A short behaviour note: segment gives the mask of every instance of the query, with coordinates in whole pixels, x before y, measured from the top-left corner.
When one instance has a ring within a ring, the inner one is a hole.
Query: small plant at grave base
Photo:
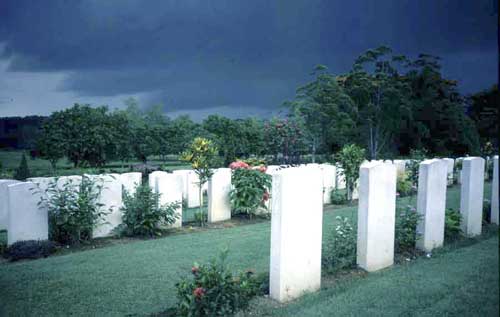
[[[110,212],[102,209],[103,205],[99,201],[103,185],[87,177],[83,176],[80,184],[76,184],[71,181],[65,182],[62,186],[58,186],[57,180],[50,183],[46,191],[47,195],[43,195],[39,203],[47,206],[49,218],[49,236],[51,240],[64,244],[72,244],[90,240],[92,236],[93,229],[102,222],[103,217]]]
[[[226,264],[227,250],[221,253],[219,257],[211,260],[207,265],[199,265],[195,263],[191,270],[192,279],[185,278],[176,284],[178,302],[176,306],[174,315],[179,316],[223,316],[235,314],[235,312],[248,306],[248,303],[251,298],[257,295],[263,294],[263,283],[265,278],[257,276],[250,270],[234,276]]]
[[[347,203],[346,195],[339,190],[337,189],[333,189],[330,194],[331,204],[338,205],[342,205],[346,203]]]
[[[252,167],[244,161],[237,161],[232,163],[228,166],[232,169],[232,180],[231,180],[233,188],[230,192],[230,200],[232,208],[234,214],[244,214],[251,217],[256,213],[259,208],[266,208],[265,204],[268,200],[272,177],[265,173],[267,168],[263,165]]]
[[[31,176],[28,166],[25,154],[23,153],[21,161],[19,166],[16,170],[14,176],[15,179],[18,180],[24,181],[25,180]]]
[[[484,199],[483,203],[482,220],[483,225],[487,225],[487,224],[491,223],[491,201],[488,199]]]
[[[446,209],[445,214],[445,239],[449,241],[455,240],[462,234],[461,227],[461,223],[462,217],[459,211],[458,211],[451,209]]]
[[[324,241],[322,249],[322,267],[327,273],[332,274],[341,270],[355,267],[356,263],[357,233],[355,229],[348,218],[344,218],[337,216],[336,219],[337,224],[329,237]]]
[[[405,197],[411,195],[413,191],[412,181],[409,178],[407,173],[398,173],[397,178],[397,185],[396,187],[400,197]]]
[[[119,228],[121,234],[128,236],[148,236],[153,237],[161,234],[161,227],[167,225],[172,225],[179,217],[175,210],[180,206],[181,202],[177,202],[161,205],[160,200],[161,194],[154,192],[146,182],[138,186],[133,194],[124,191],[123,196],[123,207],[120,209],[123,213],[122,224]]]
[[[356,183],[359,177],[359,169],[361,165],[365,158],[365,150],[362,148],[354,144],[350,144],[343,147],[342,149],[335,157],[340,164],[342,168],[341,174],[343,174],[345,178],[347,191],[347,200],[350,201],[352,200],[352,194]]]
[[[11,261],[15,261],[23,259],[35,259],[43,257],[46,257],[55,252],[55,246],[53,242],[46,240],[27,240],[25,241],[18,241],[14,243],[5,250],[4,256]]]
[[[210,140],[204,138],[196,137],[189,147],[181,156],[181,160],[189,162],[199,178],[199,201],[202,202],[202,187],[210,178],[213,174],[212,168],[216,165],[218,159],[217,154],[217,149]],[[198,214],[198,218],[200,221],[200,226],[203,226],[205,223],[202,203],[200,203]]]
[[[398,253],[402,253],[411,252],[415,249],[415,245],[417,238],[420,233],[417,232],[417,225],[422,216],[418,214],[413,206],[407,206],[407,208],[400,210],[396,213],[395,234],[395,251]]]
[[[418,185],[418,178],[419,166],[421,162],[425,160],[427,154],[427,150],[423,149],[417,150],[413,150],[413,148],[410,152],[410,158],[411,158],[409,163],[407,163],[408,171],[408,177],[412,184],[413,188],[416,188]]]

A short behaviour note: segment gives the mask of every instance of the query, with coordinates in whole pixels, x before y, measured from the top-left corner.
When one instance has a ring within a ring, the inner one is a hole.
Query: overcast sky
[[[497,42],[498,26],[496,0],[390,0],[371,1],[320,0],[164,0],[158,1],[112,0],[48,0],[44,1],[0,0],[0,116],[40,114],[45,115],[76,103],[107,104],[112,108],[123,107],[123,101],[129,97],[136,97],[143,106],[161,103],[168,114],[189,113],[196,119],[215,113],[231,116],[268,115],[275,113],[282,102],[293,98],[296,87],[308,81],[310,70],[317,64],[325,64],[335,74],[348,71],[355,57],[367,49],[384,44],[393,48],[395,52],[414,56],[422,52],[443,57],[443,72],[450,78],[459,80],[461,92],[468,93],[491,87],[498,79]]]

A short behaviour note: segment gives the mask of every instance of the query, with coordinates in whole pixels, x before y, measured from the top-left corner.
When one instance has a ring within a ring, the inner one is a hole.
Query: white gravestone
[[[336,188],[341,189],[345,189],[346,187],[345,175],[343,174],[343,170],[341,167],[337,167],[336,170],[337,170],[336,183]]]
[[[336,167],[332,165],[328,164],[321,164],[322,173],[323,181],[323,204],[330,204],[331,202],[331,191],[335,188],[336,172]]]
[[[497,224],[498,226],[499,222],[499,161],[499,157],[494,155],[493,160],[493,176],[491,190],[492,188],[491,197],[491,223]]]
[[[139,172],[129,172],[131,173],[126,173],[120,174],[119,178],[120,178],[122,185],[122,189],[130,195],[134,195],[136,190],[138,186],[140,186],[142,182],[142,174]]]
[[[321,276],[322,212],[322,178],[320,168],[289,168],[280,171],[273,175],[272,193],[273,201],[271,224],[270,288],[270,298],[283,302],[299,297],[305,292],[315,291],[320,288]]]
[[[173,174],[179,175],[181,176],[182,184],[182,188],[183,200],[187,200],[188,184],[188,174],[192,171],[190,170],[176,170],[172,172],[174,173]]]
[[[484,175],[485,159],[478,157],[468,157],[463,160],[462,167],[462,178],[460,204],[460,210],[462,217],[461,228],[463,233],[467,236],[475,236],[481,234],[484,184]]]
[[[363,269],[370,272],[379,270],[392,265],[394,258],[394,239],[396,195],[396,169],[395,165],[376,162],[370,162],[360,167],[360,180],[358,211],[357,259],[357,264]]]
[[[445,218],[446,194],[448,171],[448,164],[445,160],[433,159],[423,161],[419,166],[418,190],[417,199],[417,211],[421,216],[417,226],[417,230],[420,234],[417,239],[416,247],[426,252],[430,252],[435,248],[443,246],[444,236]]]
[[[12,184],[7,186],[8,198],[8,208],[9,210],[7,234],[8,238],[8,246],[18,241],[31,240],[48,240],[48,212],[45,204],[39,204],[41,198],[41,194],[34,183],[30,182]]]
[[[122,212],[120,209],[122,206],[122,185],[119,174],[104,174],[102,175],[86,175],[83,177],[88,177],[90,180],[95,182],[96,189],[97,191],[97,185],[102,185],[101,191],[98,202],[104,205],[100,209],[108,213],[101,221],[101,223],[93,230],[93,238],[105,237],[113,235],[113,229],[122,223]]]
[[[406,160],[394,160],[393,162],[396,167],[397,171],[397,174],[400,175],[404,174],[406,169]]]
[[[447,166],[447,181],[448,185],[452,185],[453,183],[454,164],[454,159],[450,158],[444,158],[443,160],[446,162]]]
[[[227,168],[219,168],[214,173],[208,183],[208,222],[211,223],[231,219],[231,207],[229,194],[231,189],[231,169]]]
[[[199,207],[201,203],[202,205],[203,203],[203,198],[202,196],[200,200],[199,191],[199,178],[197,174],[193,171],[190,171],[187,176],[187,207],[190,208]]]
[[[8,207],[8,195],[7,186],[10,185],[14,184],[19,183],[19,181],[10,179],[3,179],[1,180],[0,181],[0,230],[7,230],[8,224],[8,214],[9,216]]]
[[[169,227],[178,228],[182,226],[182,177],[181,175],[163,172],[154,172],[151,174],[156,174],[150,179],[150,183],[152,178],[154,183],[149,185],[154,189],[154,191],[160,194],[160,204],[162,205],[174,203],[178,203],[175,213],[177,216],[176,222]]]

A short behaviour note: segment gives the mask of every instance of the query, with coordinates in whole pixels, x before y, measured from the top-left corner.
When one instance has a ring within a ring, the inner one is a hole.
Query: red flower
[[[201,287],[196,287],[198,288],[194,289],[193,294],[196,298],[200,298],[205,294],[205,290]]]
[[[193,266],[191,270],[193,275],[194,273],[195,275],[199,272],[199,268],[195,266],[194,267]]]
[[[259,171],[263,173],[265,173],[267,169],[267,167],[263,165],[259,166]]]
[[[248,169],[249,167],[250,166],[246,163],[242,161],[235,161],[230,164],[229,167],[230,168],[234,170],[235,169],[241,168]]]
[[[266,190],[266,192],[264,192],[262,200],[264,201],[264,202],[269,200],[269,194]]]

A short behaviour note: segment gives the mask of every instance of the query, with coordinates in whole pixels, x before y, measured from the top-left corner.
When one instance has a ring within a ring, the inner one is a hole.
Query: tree
[[[264,131],[265,147],[268,152],[265,154],[273,154],[275,163],[276,162],[287,164],[294,163],[298,163],[300,158],[300,154],[304,152],[305,146],[303,128],[303,124],[298,117],[293,117],[282,119],[274,117],[264,124]],[[278,158],[281,154],[281,159]]]
[[[315,155],[318,151],[330,153],[344,145],[351,139],[356,138],[356,122],[357,112],[351,99],[333,76],[327,72],[327,67],[323,65],[317,65],[312,74],[316,77],[313,81],[297,89],[297,93],[295,101],[284,103],[289,108],[291,116],[301,116],[305,129],[305,136],[311,149],[312,159],[315,163]]]
[[[181,155],[181,159],[187,162],[191,163],[192,168],[194,169],[199,179],[199,199],[200,203],[198,217],[202,226],[204,224],[204,220],[201,201],[202,201],[202,187],[210,178],[213,174],[212,168],[216,165],[217,149],[210,140],[204,138],[196,137],[187,150]]]
[[[342,168],[342,173],[345,177],[347,192],[347,199],[352,201],[352,193],[354,189],[356,183],[359,177],[359,169],[362,163],[365,159],[365,150],[362,148],[354,144],[350,144],[343,147],[341,151],[336,155],[336,159]]]
[[[19,166],[16,170],[14,176],[15,179],[18,180],[24,181],[28,178],[30,177],[30,173],[27,162],[25,154],[23,153],[21,161]]]
[[[493,87],[475,94],[468,97],[468,112],[469,116],[474,122],[477,128],[481,142],[483,147],[490,142],[495,150],[499,148],[498,140],[498,133],[499,129],[498,120],[500,100],[500,94],[498,89],[498,85],[494,85]]]
[[[375,159],[391,142],[399,131],[402,115],[408,112],[405,98],[408,88],[405,82],[401,81],[397,69],[399,63],[407,63],[407,59],[403,56],[394,56],[390,48],[383,46],[369,50],[359,56],[354,63],[352,71],[342,78],[347,92],[357,106],[359,113],[358,125],[361,129],[361,137],[366,140],[370,158]]]
[[[59,113],[55,113],[42,125],[41,133],[37,140],[36,145],[41,157],[48,160],[51,165],[53,173],[56,171],[58,161],[63,158],[66,152],[67,143],[67,139],[60,127],[62,124],[63,116],[59,115]]]

